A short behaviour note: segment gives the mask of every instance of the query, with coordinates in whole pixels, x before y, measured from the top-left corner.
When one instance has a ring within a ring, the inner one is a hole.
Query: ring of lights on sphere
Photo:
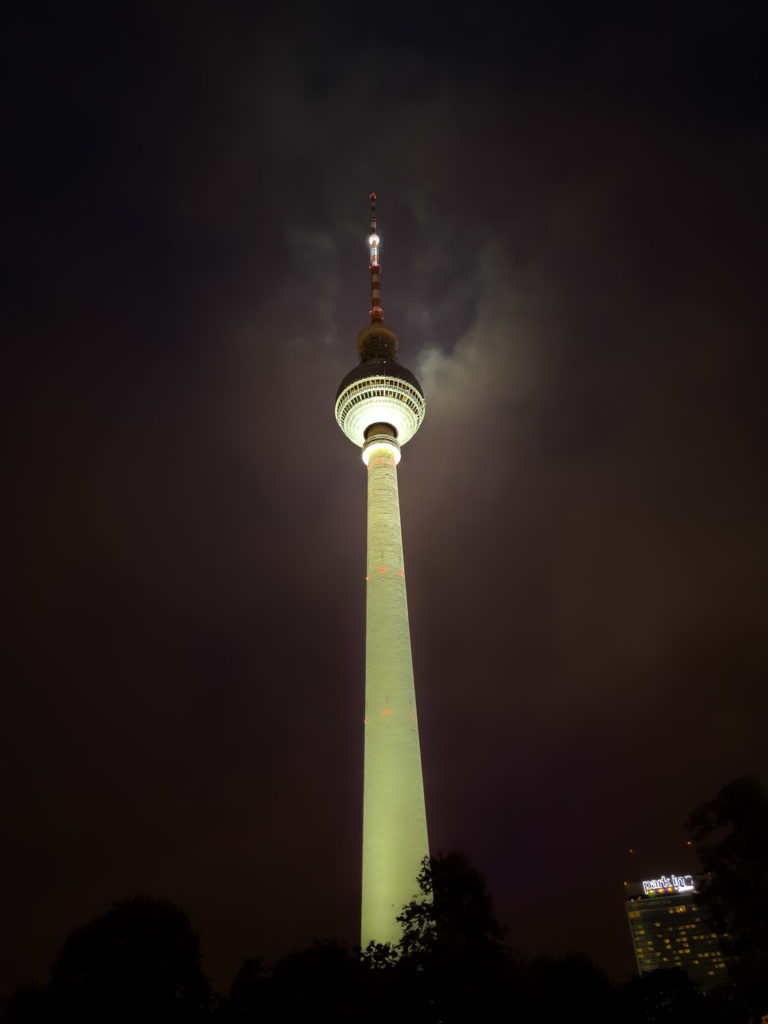
[[[389,364],[394,373],[385,375],[370,375],[370,364],[363,363],[342,381],[335,407],[336,420],[344,433],[352,442],[360,447],[364,446],[366,430],[377,423],[388,423],[394,428],[399,446],[408,442],[414,435],[424,419],[426,403],[417,380],[410,372],[398,364]]]

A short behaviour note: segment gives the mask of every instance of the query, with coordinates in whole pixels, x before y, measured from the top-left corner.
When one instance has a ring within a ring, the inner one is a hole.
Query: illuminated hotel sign
[[[694,891],[695,888],[692,875],[681,876],[677,875],[671,876],[662,876],[656,879],[648,880],[644,880],[642,883],[644,895],[661,895],[672,894],[678,892],[687,892]]]

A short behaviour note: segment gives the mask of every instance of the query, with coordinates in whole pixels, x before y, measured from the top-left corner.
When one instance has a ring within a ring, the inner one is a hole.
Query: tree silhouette
[[[65,1017],[82,1022],[116,1022],[178,1024],[200,1020],[211,1007],[210,985],[201,970],[199,942],[184,912],[170,903],[146,898],[134,898],[116,904],[104,914],[74,931],[66,941],[52,969],[50,997],[58,1019]]]
[[[710,925],[721,937],[723,951],[727,956],[730,976],[737,987],[747,994],[755,1012],[768,1014],[768,796],[756,778],[745,777],[733,780],[722,787],[718,795],[695,810],[686,823],[707,878],[701,894],[701,906]]]
[[[0,1021],[4,1024],[43,1024],[56,1019],[53,1010],[51,997],[48,988],[31,985],[21,987],[12,992],[3,1002],[0,1012]]]
[[[517,982],[520,992],[517,1001],[517,1019],[542,1024],[556,1024],[575,1016],[587,1016],[592,1024],[617,1020],[614,989],[608,977],[585,956],[578,953],[559,958],[540,956],[529,963],[520,965]]]
[[[263,957],[245,959],[231,987],[229,997],[221,1001],[217,1008],[217,1018],[227,1022],[254,1022],[264,1017],[267,995],[268,974],[265,968]]]
[[[216,1017],[224,1022],[248,1022],[252,1024],[282,1024],[287,1020],[310,1020],[318,1023],[341,1024],[360,1021],[360,987],[363,968],[358,957],[336,942],[316,942],[313,946],[282,957],[270,972],[266,970],[262,958],[246,960],[235,978],[228,999],[221,1001]]]
[[[441,1021],[445,1024],[494,1015],[502,998],[509,966],[507,952],[502,942],[502,930],[493,913],[491,898],[482,875],[461,852],[456,851],[425,860],[418,878],[420,894],[405,907],[398,919],[403,925],[403,937],[396,949],[398,957],[391,974],[400,1009],[399,1018]]]
[[[446,955],[477,954],[494,957],[503,954],[502,929],[493,913],[492,900],[483,876],[459,850],[425,859],[417,880],[421,894],[404,907],[398,919],[403,925],[403,937],[399,945],[399,954],[406,957],[438,952]]]
[[[360,970],[359,959],[337,942],[316,942],[312,947],[289,955],[279,960],[272,972],[267,988],[266,1019],[274,1022],[293,1019],[302,1021],[309,1020],[331,1024],[341,1024],[359,1020],[359,998],[358,994]]]
[[[706,999],[696,985],[681,968],[659,969],[631,979],[622,987],[619,997],[619,1018],[627,1024],[699,1024],[704,1018]]]

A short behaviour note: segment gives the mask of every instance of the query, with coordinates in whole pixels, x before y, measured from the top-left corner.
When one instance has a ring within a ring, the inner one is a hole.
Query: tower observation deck
[[[397,361],[398,336],[384,323],[380,300],[379,237],[376,228],[375,193],[371,193],[371,230],[369,238],[372,305],[369,323],[357,337],[359,364],[343,378],[336,395],[335,416],[343,432],[359,448],[368,471],[365,732],[361,947],[373,942],[398,942],[403,930],[395,918],[418,892],[417,877],[424,857],[429,855],[411,650],[396,467],[401,457],[401,447],[414,436],[425,416],[425,400],[418,379]]]

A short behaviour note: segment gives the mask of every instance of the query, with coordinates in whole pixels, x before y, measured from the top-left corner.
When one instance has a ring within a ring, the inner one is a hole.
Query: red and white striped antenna
[[[380,239],[377,233],[376,222],[375,202],[377,197],[374,191],[368,195],[371,202],[371,232],[368,238],[370,253],[369,269],[371,274],[372,305],[370,311],[371,322],[383,321],[383,313],[380,303],[380,274],[379,251]]]

